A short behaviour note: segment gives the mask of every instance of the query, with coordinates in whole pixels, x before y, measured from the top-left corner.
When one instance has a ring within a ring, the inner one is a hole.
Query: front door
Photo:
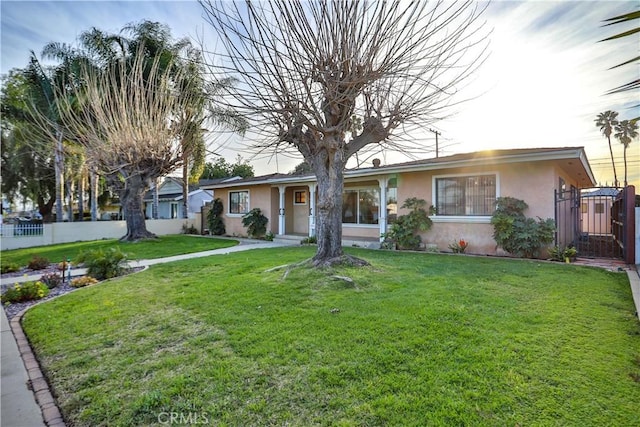
[[[309,217],[309,196],[307,188],[300,188],[298,189],[293,189],[292,195],[293,199],[293,234],[301,234],[308,235]]]

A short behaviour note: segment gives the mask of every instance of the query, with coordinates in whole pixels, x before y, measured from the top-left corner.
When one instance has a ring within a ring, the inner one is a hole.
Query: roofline
[[[422,163],[392,165],[375,168],[346,170],[343,174],[345,178],[371,177],[406,172],[428,171],[451,168],[476,166],[479,159],[485,162],[491,162],[503,164],[517,163],[527,161],[546,161],[570,159],[579,159],[592,185],[597,184],[587,159],[584,147],[570,147],[548,151],[490,155],[481,157],[449,160],[440,160],[445,158],[427,159]],[[313,183],[317,181],[314,175],[276,177],[266,176],[262,179],[248,182],[244,180],[237,182],[230,182],[201,186],[201,188],[208,189],[224,188],[251,185],[262,185],[267,184],[272,185],[296,183]],[[466,153],[470,155],[475,153]]]

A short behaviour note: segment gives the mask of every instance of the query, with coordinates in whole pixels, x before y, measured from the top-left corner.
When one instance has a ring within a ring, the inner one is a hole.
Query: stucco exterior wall
[[[267,230],[271,230],[275,221],[277,229],[277,216],[274,218],[271,217],[272,213],[272,189],[270,185],[256,185],[254,186],[241,187],[230,189],[215,189],[215,197],[221,198],[224,210],[223,215],[224,222],[227,235],[236,236],[247,236],[247,230],[242,224],[242,218],[244,214],[233,214],[229,213],[229,191],[249,191],[249,210],[256,208],[260,208],[262,212],[269,220],[267,224]]]
[[[497,197],[509,196],[523,200],[530,206],[524,214],[529,217],[554,218],[554,191],[557,187],[558,170],[550,163],[538,162],[536,163],[521,163],[501,165],[483,165],[472,167],[408,173],[398,175],[398,203],[400,207],[408,197],[417,197],[426,200],[428,206],[435,204],[434,178],[449,175],[467,175],[495,173],[497,177]],[[502,254],[493,238],[493,227],[490,223],[490,217],[463,217],[449,218],[435,215],[431,217],[434,223],[432,229],[420,235],[427,245],[434,246],[441,251],[449,251],[448,245],[462,238],[469,243],[466,253],[483,254]],[[399,215],[407,213],[406,209],[399,209]]]

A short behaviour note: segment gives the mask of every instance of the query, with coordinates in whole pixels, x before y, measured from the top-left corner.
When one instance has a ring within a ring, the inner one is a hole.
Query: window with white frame
[[[378,224],[380,199],[379,196],[379,189],[371,188],[364,188],[362,189],[352,189],[346,190],[343,194],[343,223],[348,224]]]
[[[242,191],[235,191],[229,192],[229,214],[244,214],[249,212],[249,190],[244,190]]]
[[[436,188],[436,201],[437,215],[448,216],[489,216],[494,213],[497,194],[497,178],[495,174],[482,175],[439,177],[435,178]]]

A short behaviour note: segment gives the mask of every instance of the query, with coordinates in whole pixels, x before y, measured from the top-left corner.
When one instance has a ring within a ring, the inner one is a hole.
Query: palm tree
[[[623,120],[615,125],[615,130],[616,132],[614,136],[623,144],[624,148],[624,184],[625,188],[628,184],[627,179],[627,149],[632,140],[638,137],[638,128],[636,120]]]
[[[611,136],[613,129],[618,123],[617,119],[618,113],[614,111],[609,110],[602,113],[598,114],[596,121],[595,119],[596,124],[600,129],[603,135],[607,138],[611,157],[614,176],[614,186],[617,187],[618,186],[618,182],[614,159],[611,142]]]
[[[203,127],[208,123],[225,128],[243,135],[248,126],[247,120],[235,111],[221,107],[215,102],[222,92],[234,84],[234,80],[229,78],[221,79],[214,82],[206,82],[202,77],[204,72],[199,66],[199,62],[191,55],[189,61],[185,66],[187,79],[182,88],[184,96],[191,100],[191,105],[179,114],[179,118],[176,124],[184,129],[181,140],[183,200],[182,214],[183,218],[187,218],[188,212],[188,184],[198,182],[204,170],[207,149],[205,139],[205,134],[208,130]]]

